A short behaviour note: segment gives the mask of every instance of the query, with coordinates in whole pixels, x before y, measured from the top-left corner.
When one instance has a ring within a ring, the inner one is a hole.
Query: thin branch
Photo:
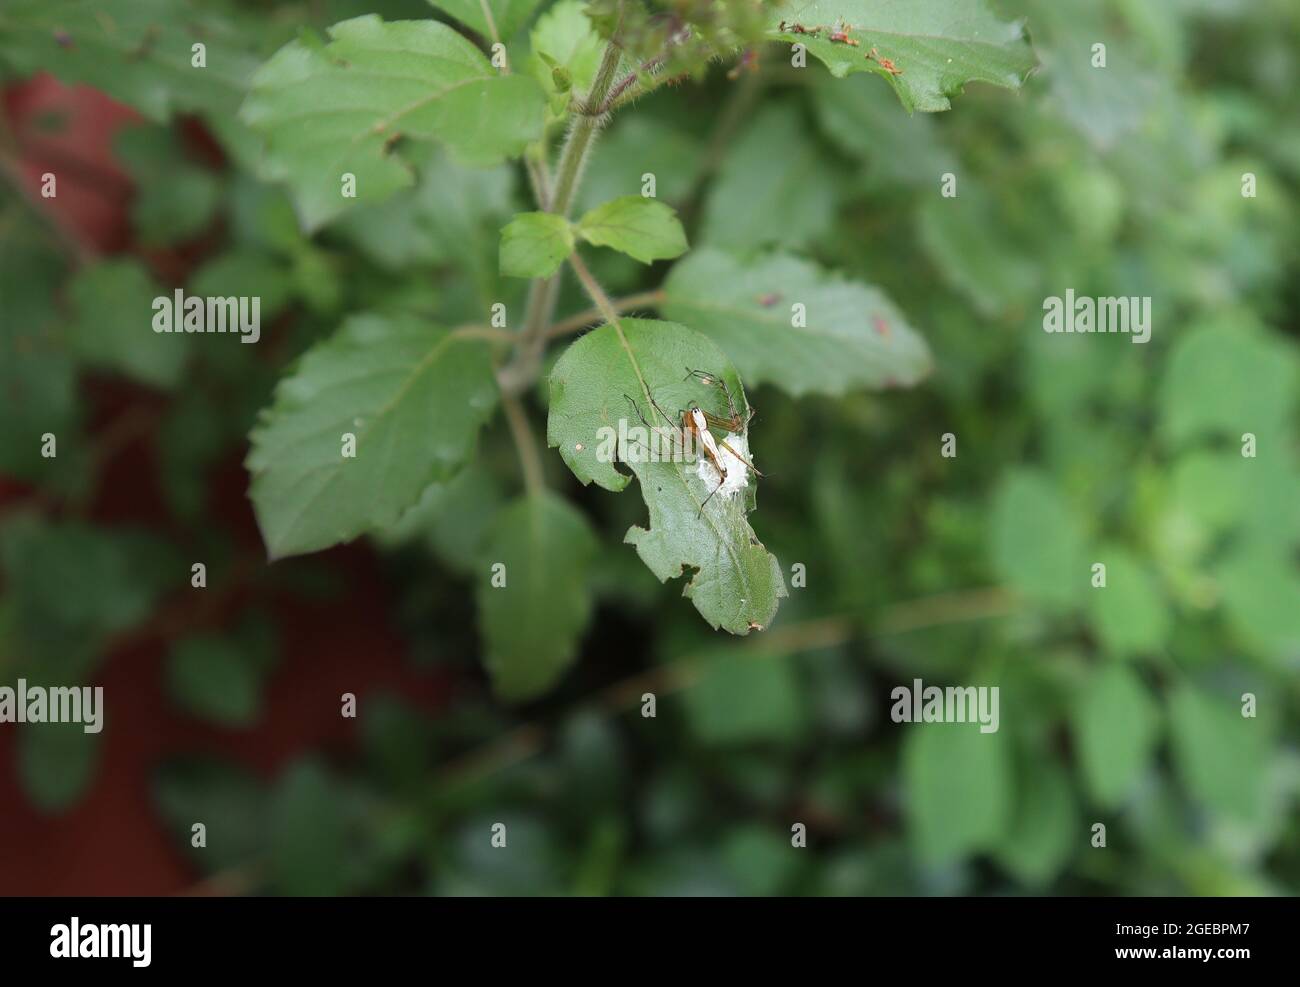
[[[624,93],[617,99],[609,102],[606,112],[613,113],[631,101],[650,94],[667,85],[672,85],[692,79],[692,72],[683,72],[669,76],[658,76],[654,78],[651,85],[632,89]]]
[[[574,121],[557,166],[557,176],[550,211],[563,216],[568,214],[577,185],[579,177],[595,136],[605,122],[605,113],[581,115]],[[585,106],[602,105],[609,91],[621,57],[621,50],[612,40],[606,46],[599,69],[589,92],[581,103]]]
[[[1014,611],[1014,596],[1002,588],[992,587],[946,594],[898,603],[883,610],[871,637],[1004,615]],[[608,715],[634,706],[647,691],[659,697],[685,689],[697,680],[701,670],[700,655],[692,653],[617,682],[569,709],[566,713],[592,710]],[[743,649],[754,657],[791,654],[838,646],[857,638],[861,628],[857,618],[850,615],[836,615],[779,627],[746,640]],[[439,771],[439,785],[507,767],[542,751],[545,745],[545,728],[537,722],[518,725],[506,735],[454,758]]]
[[[219,871],[203,878],[177,894],[183,897],[231,897],[251,894],[257,890],[264,876],[264,867],[259,863],[250,862]]]
[[[993,587],[939,595],[896,604],[885,609],[876,625],[878,635],[1004,614],[994,601],[1006,605],[1011,596],[1005,590]],[[524,761],[544,751],[550,728],[539,721],[519,724],[500,737],[456,755],[442,764],[434,783],[436,791],[465,781],[476,780]],[[658,697],[685,689],[699,679],[701,655],[692,653],[616,682],[565,710],[555,721],[562,722],[575,712],[592,710],[612,716],[639,703],[647,691]],[[860,622],[853,615],[834,615],[780,627],[747,639],[742,648],[755,657],[792,654],[844,645],[860,635]],[[219,892],[240,893],[250,889],[250,876],[256,881],[256,865],[243,865],[215,875],[190,889],[191,894]]]
[[[488,27],[489,33],[494,44],[500,44],[501,40],[490,5],[488,0],[480,0],[480,8]],[[508,60],[503,74],[509,74]]]
[[[535,159],[525,152],[524,159],[525,166],[534,200],[540,210],[547,212],[551,198],[550,179],[546,169],[544,157],[540,159]]]
[[[481,326],[474,324],[467,324],[452,330],[452,335],[459,338],[468,338],[481,339],[493,342],[511,343],[515,341],[516,335],[507,330]]]
[[[654,404],[649,386],[623,329],[618,313],[609,297],[575,250],[568,259],[584,288],[595,303],[600,313],[613,328],[639,382],[642,394],[648,404]]]
[[[568,257],[569,262],[582,285],[594,303],[598,312],[608,323],[617,325],[619,321],[619,313],[609,297],[576,251]]]
[[[531,496],[538,495],[545,490],[545,482],[543,468],[536,444],[530,428],[527,416],[518,397],[503,395],[502,405],[515,444],[523,475],[526,492]]]
[[[999,586],[981,589],[947,593],[898,604],[887,609],[876,623],[876,632],[883,635],[896,634],[913,630],[959,622],[1010,615],[1018,609],[1019,601],[1011,592]]]
[[[671,49],[689,39],[691,33],[689,28],[682,28],[667,39],[665,51],[641,64],[640,68],[628,73],[611,87],[608,93],[598,106],[593,108],[588,100],[578,108],[578,112],[591,116],[599,117],[608,113],[628,99],[651,92],[669,79],[656,79],[636,92],[628,92],[632,86],[636,85],[643,79],[656,73],[668,62]],[[682,74],[688,78],[690,73]]]
[[[599,309],[593,307],[575,314],[553,324],[546,330],[544,337],[549,340],[582,330],[601,321],[602,315]],[[664,302],[665,293],[661,288],[610,300],[612,307],[619,314],[642,308],[656,309]]]

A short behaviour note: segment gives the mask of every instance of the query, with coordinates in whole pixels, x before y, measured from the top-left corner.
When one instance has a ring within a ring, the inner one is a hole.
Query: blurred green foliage
[[[887,296],[931,350],[934,373],[908,390],[751,385],[751,448],[766,474],[750,521],[792,586],[771,629],[742,641],[712,633],[681,597],[680,579],[660,586],[622,537],[646,512],[639,499],[578,486],[555,454],[543,453],[549,512],[578,527],[559,555],[581,559],[585,581],[559,576],[562,612],[533,603],[539,624],[597,615],[555,690],[521,708],[500,702],[460,628],[475,621],[476,588],[496,639],[526,650],[533,626],[493,612],[485,572],[507,528],[528,529],[510,432],[498,415],[479,437],[476,462],[426,491],[399,522],[369,536],[413,657],[452,665],[466,684],[451,707],[429,718],[393,695],[365,702],[353,760],[305,759],[268,784],[221,762],[180,759],[158,775],[157,806],[187,848],[192,819],[208,820],[208,847],[191,852],[203,871],[253,873],[256,886],[284,893],[964,894],[968,893],[1259,894],[1300,892],[1300,291],[1300,8],[1286,0],[998,0],[1000,15],[1024,19],[1040,67],[1017,92],[973,84],[946,113],[909,115],[878,72],[835,79],[819,64],[792,69],[787,44],[764,45],[759,72],[734,80],[720,67],[623,108],[597,144],[577,200],[583,210],[638,191],[650,171],[692,244],[758,263],[774,248]],[[71,512],[12,511],[0,519],[0,670],[59,683],[92,679],[102,649],[189,577],[173,541],[212,545],[211,586],[229,571],[204,524],[212,465],[236,452],[293,359],[355,317],[448,327],[479,321],[492,301],[522,310],[524,286],[497,273],[498,230],[532,203],[516,162],[472,170],[439,150],[409,149],[415,184],[303,234],[285,190],[259,178],[256,142],[234,115],[253,69],[309,19],[317,30],[358,13],[428,17],[425,3],[333,1],[202,5],[205,24],[233,52],[216,80],[69,70],[144,111],[148,121],[119,135],[118,154],[138,184],[131,222],[142,245],[213,241],[184,286],[192,294],[259,295],[274,343],[144,336],[129,301],[172,290],[138,257],[70,264],[11,191],[1,203],[0,469]],[[157,461],[171,516],[149,532],[97,527],[75,518],[101,464],[85,451],[83,373],[120,375],[168,396]],[[274,663],[275,640],[256,622],[225,635],[174,640],[166,674],[177,707],[228,727],[254,722]],[[1043,333],[1041,301],[1065,293],[1151,297],[1152,341]],[[891,723],[889,693],[912,682],[1001,687],[1001,729]],[[94,766],[92,742],[27,730],[21,759],[32,802],[52,812],[73,802]],[[611,294],[658,289],[669,269],[594,250],[589,264]],[[0,68],[16,79],[59,64],[31,55],[14,11],[0,12]],[[515,65],[528,65],[530,2],[494,3]],[[218,169],[181,142],[172,110],[198,113],[226,156]],[[189,25],[199,5],[151,0],[143,16]],[[763,366],[741,340],[714,337],[737,367]],[[595,72],[590,41],[572,48],[575,79]],[[482,32],[478,4],[434,4]],[[59,434],[57,459],[36,455],[42,432]],[[559,313],[588,307],[570,280]],[[956,175],[957,197],[939,196],[943,173]],[[530,408],[545,408],[544,381],[526,395]],[[807,826],[807,848],[791,847],[793,825]],[[507,847],[491,846],[493,824],[506,824]],[[1108,46],[1105,70],[1090,63],[1097,42]]]

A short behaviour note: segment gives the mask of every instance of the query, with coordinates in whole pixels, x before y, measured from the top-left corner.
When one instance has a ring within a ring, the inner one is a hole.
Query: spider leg
[[[673,426],[670,431],[665,432],[662,427],[652,425],[642,413],[635,400],[630,396],[625,394],[625,397],[632,406],[638,418],[650,433],[662,440],[666,440],[671,444],[674,438],[678,444],[674,451],[679,451],[684,462],[688,451],[680,428]],[[645,444],[637,442],[642,448],[646,448]],[[658,410],[658,404],[654,405]],[[671,425],[671,421],[665,417]],[[635,441],[629,437],[630,441]]]
[[[707,505],[722,487],[726,479],[726,472],[724,467],[721,473],[718,483],[705,499],[700,508],[697,518],[702,518],[704,510]]]
[[[693,376],[710,386],[720,388],[727,402],[729,414],[729,431],[739,431],[748,424],[749,419],[753,417],[754,409],[748,408],[749,414],[743,422],[735,404],[735,400],[725,381],[721,376],[704,371],[688,369],[687,378]],[[718,418],[715,424],[719,424],[723,421]]]
[[[649,398],[651,404],[669,426],[675,429],[680,428],[680,418],[676,421],[666,414],[662,408],[651,394]]]
[[[766,475],[758,470],[747,458],[741,455],[729,444],[724,440],[720,440],[719,445],[724,448],[733,456],[746,466],[758,477],[765,477]]]

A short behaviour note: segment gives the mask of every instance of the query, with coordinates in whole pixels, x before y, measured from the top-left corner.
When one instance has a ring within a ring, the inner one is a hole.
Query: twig
[[[894,605],[884,612],[875,627],[879,634],[896,634],[918,629],[952,623],[1007,615],[1016,611],[1020,601],[1010,592],[998,586],[981,589],[947,593]]]
[[[604,99],[594,108],[587,102],[578,107],[578,112],[585,115],[598,117],[607,114],[627,100],[649,92],[669,80],[655,80],[653,85],[647,86],[638,92],[628,93],[629,89],[643,78],[652,75],[665,65],[669,59],[671,48],[689,39],[691,33],[689,28],[683,27],[670,36],[666,43],[666,50],[645,62],[637,69],[628,73],[611,87]],[[688,78],[691,73],[683,73]]]
[[[262,867],[256,863],[245,863],[212,874],[179,892],[177,896],[190,897],[227,897],[244,895],[253,892],[257,887],[262,875]]]
[[[617,325],[619,321],[619,313],[612,301],[576,251],[568,257],[569,262],[582,285],[594,303],[598,312],[608,323]]]
[[[480,8],[486,22],[492,41],[496,44],[502,43],[499,32],[488,0],[480,0]],[[509,72],[508,60],[504,72],[507,75]]]
[[[518,398],[513,396],[503,395],[502,406],[511,432],[521,465],[526,491],[531,496],[543,493],[545,486],[543,467],[526,415]]]
[[[546,331],[544,336],[547,340],[579,331],[599,321],[603,315],[599,309],[593,307],[575,314],[553,324]],[[610,300],[613,309],[620,314],[639,308],[658,308],[663,302],[665,294],[661,288]]]
[[[542,211],[548,211],[551,199],[550,178],[547,172],[544,159],[534,159],[525,151],[524,163],[535,202]]]
[[[516,335],[506,330],[470,324],[458,327],[451,332],[453,336],[461,338],[473,338],[496,342],[502,342],[507,343],[515,341]]]
[[[1014,609],[1014,596],[999,587],[945,594],[897,604],[885,609],[876,625],[876,636],[1008,614]],[[696,681],[701,669],[699,655],[689,654],[615,683],[565,712],[594,711],[610,714],[634,706],[646,692],[661,696],[685,689]],[[859,632],[859,621],[851,615],[836,615],[780,627],[748,639],[742,647],[754,657],[790,654],[837,646],[852,640]],[[480,770],[496,770],[541,752],[545,738],[544,726],[535,722],[519,725],[504,736],[451,760],[439,773],[439,783],[455,782]]]

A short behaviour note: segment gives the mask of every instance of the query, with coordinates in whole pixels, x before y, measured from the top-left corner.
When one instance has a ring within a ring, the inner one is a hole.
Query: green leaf
[[[432,484],[423,493],[418,503],[405,513],[392,528],[376,532],[375,537],[383,544],[399,544],[412,539],[420,539],[434,551],[445,564],[459,572],[473,573],[482,560],[488,529],[502,508],[505,499],[495,475],[480,462],[475,460],[446,481]]]
[[[42,812],[56,814],[71,808],[84,794],[92,781],[100,750],[102,733],[86,733],[82,723],[39,723],[24,725],[19,734],[17,749],[18,771],[25,791],[34,806]]]
[[[210,223],[219,203],[222,185],[214,173],[188,161],[177,133],[168,127],[137,126],[121,131],[114,138],[114,150],[128,164],[136,190],[131,209],[133,228],[142,241],[151,246],[165,246],[195,237]]]
[[[433,22],[386,22],[370,14],[334,25],[328,30],[333,41],[318,50],[296,40],[280,50],[256,74],[240,117],[266,139],[266,176],[290,184],[302,222],[308,228],[319,227],[354,201],[343,197],[343,175],[355,175],[355,201],[376,200],[414,183],[410,167],[393,153],[389,143],[397,137],[443,141],[465,162],[484,166],[515,155],[541,134],[544,104],[540,88],[525,74],[500,74],[473,44],[445,24]]]
[[[1003,478],[995,494],[990,525],[991,553],[995,569],[1004,582],[1030,599],[1061,608],[1079,607],[1085,603],[1082,594],[1092,592],[1082,532],[1076,518],[1048,478],[1039,471],[1016,469]]]
[[[844,151],[864,163],[868,187],[883,184],[913,186],[931,190],[937,188],[944,172],[958,173],[957,156],[941,142],[935,118],[924,115],[910,115],[902,111],[894,97],[872,79],[862,76],[839,79],[820,73],[812,88],[813,103],[821,130],[825,137]]]
[[[665,284],[664,316],[699,328],[731,355],[746,379],[755,384],[769,382],[796,396],[809,392],[838,395],[852,389],[913,385],[929,372],[932,360],[927,346],[892,302],[879,289],[828,274],[812,263],[781,253],[745,261],[714,248],[701,248],[674,266]],[[795,327],[794,305],[802,305],[805,325]]]
[[[805,4],[780,6],[769,23],[769,37],[802,44],[839,79],[853,72],[873,72],[887,79],[908,111],[940,111],[950,108],[949,97],[961,92],[968,82],[981,81],[1017,90],[1035,64],[1021,25],[998,20],[984,0],[954,4],[946,0],[814,0]],[[815,37],[778,29],[782,20],[789,26],[795,19],[806,28],[824,27]],[[830,29],[843,28],[858,46],[830,41]],[[897,72],[890,72],[881,62],[890,60]]]
[[[0,524],[0,572],[4,573],[6,602],[14,606],[14,656],[27,679],[61,686],[86,678],[108,637],[133,627],[149,615],[162,593],[185,582],[187,569],[166,542],[134,528],[97,528],[78,521],[52,521],[17,513]]]
[[[47,478],[69,464],[79,424],[79,412],[75,365],[56,334],[61,320],[53,300],[64,275],[62,258],[38,242],[36,227],[13,221],[0,231],[0,296],[4,301],[4,317],[0,319],[0,421],[0,473],[23,479]],[[53,434],[59,446],[59,455],[52,459],[41,456],[42,435]]]
[[[754,476],[746,475],[743,490],[711,497],[704,475],[717,484],[713,467],[704,461],[670,462],[681,449],[665,421],[655,426],[660,432],[639,439],[633,429],[646,429],[639,417],[657,415],[648,403],[643,385],[669,414],[694,402],[722,417],[728,413],[720,388],[707,386],[695,377],[684,379],[687,368],[704,371],[727,383],[742,419],[749,412],[738,374],[709,339],[678,323],[625,319],[590,332],[569,347],[551,372],[548,444],[559,448],[565,462],[583,484],[594,481],[607,490],[621,491],[631,479],[614,466],[615,455],[631,467],[650,512],[650,529],[632,526],[625,537],[660,581],[681,576],[688,567],[698,570],[683,590],[710,624],[740,635],[769,624],[786,589],[777,561],[761,544],[745,518],[755,505]],[[667,455],[650,462],[651,443],[661,444]],[[747,450],[747,436],[730,435],[729,441]]]
[[[517,282],[504,282],[499,269],[500,228],[517,210],[515,169],[506,164],[487,169],[471,169],[456,162],[446,150],[430,145],[412,149],[430,151],[419,160],[419,184],[380,203],[370,203],[343,215],[329,230],[347,237],[377,263],[393,272],[412,267],[446,267],[446,273],[437,282],[406,278],[406,290],[413,295],[436,283],[441,290],[436,303],[445,322],[479,321],[495,301],[510,304]],[[400,309],[393,292],[384,288],[377,301],[387,310]],[[408,310],[427,311],[432,307],[427,303]]]
[[[132,106],[154,121],[164,121],[177,112],[202,111],[224,116],[234,111],[258,62],[255,51],[267,33],[267,19],[246,20],[212,8],[214,4],[192,0],[143,0],[107,5],[83,0],[8,0],[0,20],[0,66],[13,76],[28,76],[44,70],[66,82],[86,84]],[[206,65],[202,69],[192,66],[191,44],[200,39],[206,45]]]
[[[827,234],[833,223],[842,176],[831,165],[831,160],[805,123],[803,111],[791,102],[766,105],[757,112],[730,149],[707,198],[699,241],[740,250],[770,244],[796,250]]]
[[[739,886],[748,894],[755,896],[773,896],[782,894],[799,871],[802,861],[799,849],[792,847],[788,833],[782,833],[760,824],[745,824],[731,831],[721,849],[725,865]]]
[[[1249,323],[1243,327],[1229,316],[1204,322],[1177,338],[1159,391],[1160,431],[1175,444],[1204,435],[1225,434],[1238,443],[1245,432],[1271,438],[1281,424],[1291,417],[1297,402],[1298,363],[1294,348]]]
[[[702,743],[723,746],[762,742],[792,742],[800,736],[807,724],[807,712],[800,684],[788,656],[755,656],[730,648],[702,660],[699,678],[684,694],[685,710],[691,731]]]
[[[615,249],[647,264],[657,260],[678,257],[687,250],[686,235],[672,208],[658,201],[638,195],[626,195],[608,202],[586,213],[578,222],[578,233],[590,243]]]
[[[1035,761],[1024,765],[1017,787],[1018,802],[1007,836],[998,842],[995,852],[996,859],[1025,884],[1041,886],[1051,881],[1065,865],[1073,850],[1084,845],[1085,830],[1079,824],[1076,800],[1065,771],[1052,760]]]
[[[1160,652],[1169,634],[1172,624],[1167,602],[1159,584],[1149,568],[1129,551],[1118,545],[1111,545],[1098,550],[1096,561],[1106,565],[1106,587],[1090,587],[1088,600],[1092,623],[1108,653],[1119,657]]]
[[[564,217],[553,213],[531,212],[518,215],[501,231],[499,262],[502,275],[523,278],[545,278],[555,273],[574,249],[574,234],[570,222]]]
[[[1241,821],[1257,821],[1264,810],[1268,744],[1262,733],[1261,719],[1242,717],[1238,699],[1204,692],[1184,684],[1169,699],[1170,726],[1175,763],[1180,777],[1189,794],[1210,811]]]
[[[203,758],[168,763],[160,772],[154,787],[160,813],[165,818],[177,841],[207,873],[242,866],[264,850],[266,837],[266,794],[260,782],[252,773],[219,761]],[[206,846],[199,848],[192,847],[193,825],[199,821],[206,826]]]
[[[487,345],[411,318],[363,315],[350,318],[335,336],[313,346],[277,388],[274,401],[250,436],[252,447],[245,464],[253,475],[251,497],[271,559],[313,551],[351,539],[366,530],[391,525],[434,481],[449,477],[469,459],[479,426],[489,417],[497,396]],[[344,434],[355,436],[355,458],[344,457]]]
[[[330,897],[348,893],[349,847],[347,820],[339,787],[320,764],[308,761],[295,764],[279,782],[269,804],[269,847],[270,879],[277,892],[285,895]]]
[[[331,233],[344,235],[379,265],[391,270],[422,265],[451,264],[469,272],[485,301],[497,297],[494,290],[500,225],[515,211],[513,203],[514,173],[506,164],[492,169],[469,169],[453,161],[447,153],[437,150],[419,163],[420,177],[417,186],[379,203],[370,203],[346,214],[331,226]]]
[[[562,498],[547,492],[521,498],[500,513],[489,532],[483,558],[490,564],[480,576],[478,595],[481,628],[486,642],[485,662],[497,693],[506,700],[519,701],[536,696],[552,687],[576,657],[578,643],[593,610],[587,572],[599,545],[585,517]],[[505,586],[493,586],[493,571],[498,563],[504,566]]]
[[[705,156],[704,142],[695,134],[674,122],[666,121],[640,113],[619,115],[591,151],[575,201],[583,211],[621,195],[641,193],[647,173],[655,176],[655,194],[659,200],[680,206],[690,195]]]
[[[1294,544],[1253,539],[1234,546],[1222,561],[1215,566],[1214,575],[1221,585],[1224,608],[1237,636],[1266,664],[1294,673],[1300,670],[1300,593],[1300,567],[1297,563]],[[1293,502],[1300,483],[1291,486]]]
[[[554,69],[559,66],[569,74],[571,90],[585,94],[592,85],[601,60],[604,46],[601,38],[593,28],[584,11],[584,4],[578,0],[561,0],[541,15],[531,30],[531,51],[529,66],[542,88],[550,94],[556,92],[553,76]]]
[[[180,641],[172,648],[168,666],[169,687],[178,705],[205,720],[227,727],[245,727],[254,723],[260,713],[262,685],[271,656],[243,631],[234,634],[193,636]]]
[[[259,699],[257,678],[253,669],[241,662],[236,651],[219,640],[182,642],[173,652],[168,670],[171,692],[180,707],[210,722],[229,727],[244,727],[254,722],[258,712]]]
[[[431,5],[446,12],[490,41],[495,36],[506,42],[527,22],[532,13],[539,4],[541,0],[429,0]],[[491,16],[491,23],[484,11],[485,5]],[[496,29],[495,33],[491,30],[492,24]]]
[[[192,337],[184,333],[156,333],[152,327],[154,298],[163,297],[170,307],[172,299],[153,283],[146,269],[137,261],[124,259],[103,262],[80,270],[68,289],[74,316],[67,328],[68,349],[91,366],[120,373],[139,382],[165,389],[174,387],[180,380]],[[219,345],[236,342],[226,336],[209,340]]]
[[[906,808],[917,853],[923,862],[933,866],[946,864],[975,852],[995,848],[1011,821],[1012,783],[1011,768],[1002,733],[982,733],[975,726],[946,724],[910,724],[901,755]]]
[[[919,212],[918,233],[921,244],[947,282],[971,301],[980,314],[988,317],[1016,315],[1039,304],[1042,261],[1026,253],[1011,231],[998,201],[974,180],[966,180],[960,185],[956,198],[944,198],[936,194],[923,198]]]
[[[1249,494],[1253,473],[1257,474],[1257,463],[1236,453],[1198,449],[1178,458],[1172,473],[1172,500],[1178,513],[1185,516],[1203,529],[1203,537],[1234,529],[1241,519]]]
[[[1072,723],[1076,747],[1084,779],[1093,800],[1105,809],[1115,809],[1125,801],[1149,766],[1159,732],[1158,709],[1137,675],[1125,665],[1109,664],[1093,670],[1075,708]]]
[[[288,267],[282,259],[271,252],[255,248],[241,248],[214,256],[194,271],[187,287],[187,295],[219,297],[240,296],[260,299],[259,318],[269,321],[285,308],[290,299],[291,287],[288,282]]]
[[[1103,151],[1113,148],[1126,136],[1138,130],[1155,104],[1160,87],[1160,76],[1151,70],[1152,60],[1148,53],[1132,46],[1114,30],[1110,12],[1104,6],[1085,0],[1021,0],[1015,5],[1026,12],[1035,47],[1055,110],[1096,148]],[[1091,44],[1079,44],[1079,38],[1105,41],[1108,60],[1103,70],[1094,66]]]

